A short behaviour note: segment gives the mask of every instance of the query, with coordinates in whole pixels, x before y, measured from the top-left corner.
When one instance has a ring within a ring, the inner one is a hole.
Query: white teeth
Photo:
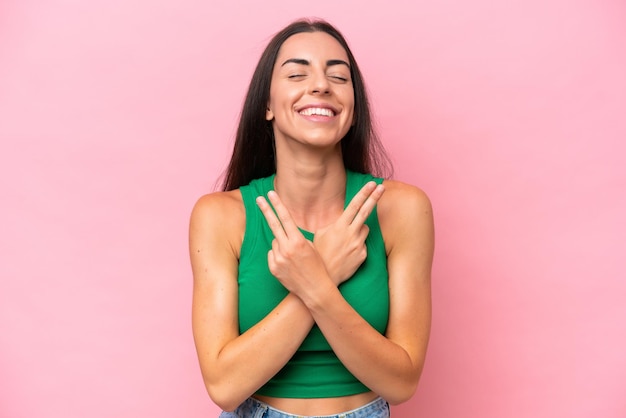
[[[330,117],[334,116],[334,112],[332,110],[325,108],[308,108],[301,111],[300,110],[300,114],[305,116],[318,115]]]

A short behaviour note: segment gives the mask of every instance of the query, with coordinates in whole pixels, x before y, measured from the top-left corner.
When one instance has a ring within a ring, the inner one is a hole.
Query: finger
[[[299,230],[290,213],[283,203],[278,194],[274,191],[268,192],[268,197],[273,206],[277,216],[287,237],[293,237],[295,233],[299,233]]]
[[[345,223],[349,224],[351,223],[361,207],[367,200],[376,187],[376,183],[373,181],[369,181],[371,182],[366,183],[352,199],[342,214],[341,218]]]
[[[265,198],[261,196],[256,198],[256,202],[265,218],[275,238],[279,240],[287,239],[287,236],[280,221]]]
[[[273,254],[274,261],[277,262],[281,254],[279,241],[277,239],[273,239],[271,245],[271,250],[270,250]]]
[[[374,209],[380,198],[384,192],[384,187],[382,184],[376,186],[372,192],[365,201],[360,207],[358,211],[354,217],[351,224],[358,227],[364,224],[367,219]]]
[[[270,271],[275,276],[278,270],[277,267],[276,257],[275,254],[273,250],[269,250],[267,255],[268,261],[268,267]]]
[[[360,240],[364,242],[366,239],[368,235],[370,230],[368,226],[364,224],[360,226],[360,228],[358,232],[358,236]]]

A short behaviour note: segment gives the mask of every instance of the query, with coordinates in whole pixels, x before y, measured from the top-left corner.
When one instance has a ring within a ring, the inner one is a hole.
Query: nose
[[[330,93],[330,84],[325,72],[314,71],[311,78],[310,90],[310,94],[321,95],[319,94],[326,95]]]

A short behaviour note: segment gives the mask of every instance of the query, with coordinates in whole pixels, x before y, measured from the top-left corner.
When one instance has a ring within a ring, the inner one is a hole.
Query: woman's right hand
[[[371,180],[355,195],[337,221],[315,232],[313,243],[323,260],[327,271],[333,282],[338,285],[349,279],[356,271],[367,257],[367,251],[365,243],[369,230],[365,222],[373,210],[384,191],[383,185],[378,185]]]

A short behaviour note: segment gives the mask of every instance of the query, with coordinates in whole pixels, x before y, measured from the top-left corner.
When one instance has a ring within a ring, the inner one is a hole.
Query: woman
[[[430,277],[434,237],[431,206],[424,192],[412,186],[371,176],[386,158],[373,132],[365,88],[357,65],[343,36],[325,21],[296,21],[272,38],[255,70],[243,108],[232,159],[225,177],[224,191],[200,197],[192,212],[190,226],[190,253],[194,279],[193,304],[193,330],[202,373],[210,398],[225,411],[221,417],[263,417],[314,416],[387,417],[389,413],[388,403],[399,404],[413,396],[423,367],[430,328]]]

